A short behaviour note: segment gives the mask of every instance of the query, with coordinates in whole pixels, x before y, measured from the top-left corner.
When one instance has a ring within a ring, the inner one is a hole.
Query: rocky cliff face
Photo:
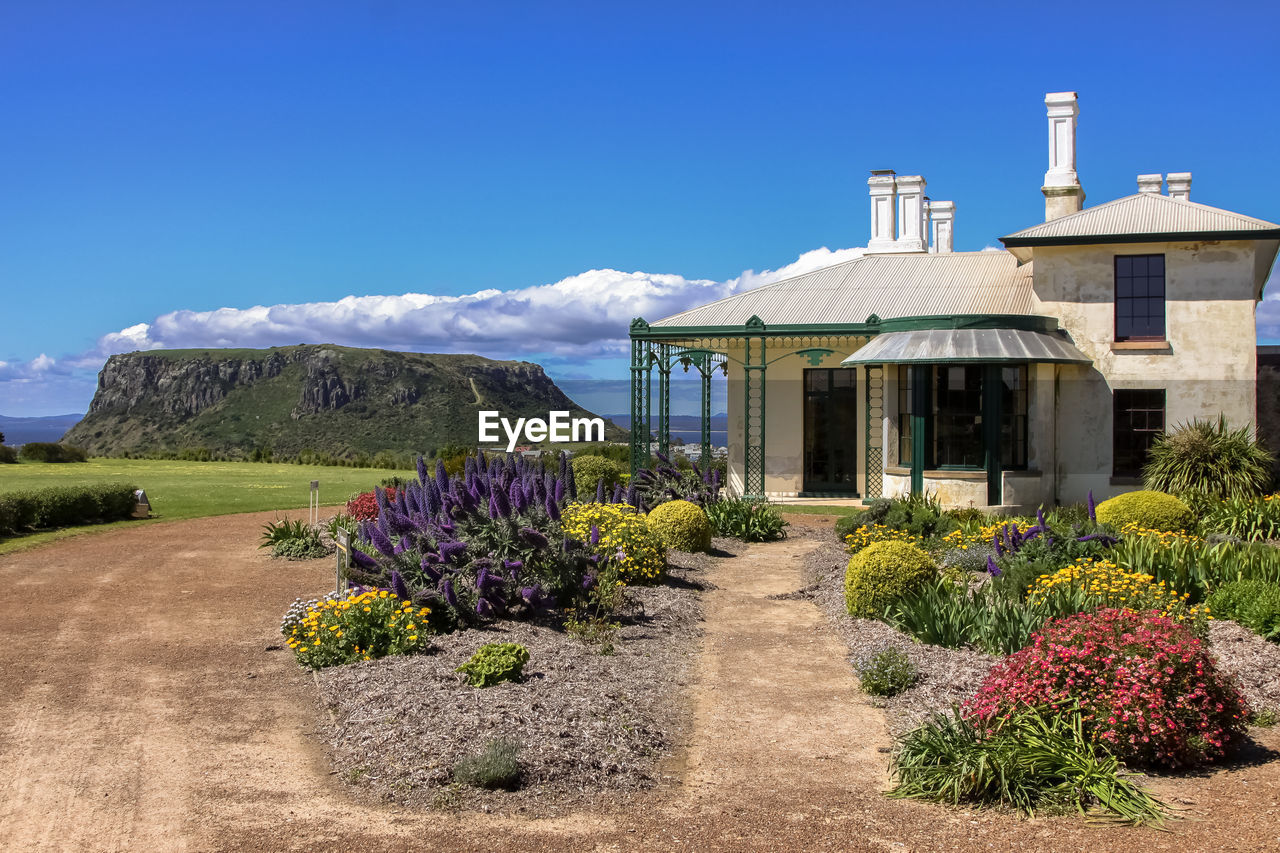
[[[572,403],[536,363],[495,361],[472,355],[432,355],[326,346],[300,346],[259,350],[208,350],[156,351],[112,356],[99,375],[98,388],[87,415],[65,438],[97,454],[205,449],[234,455],[268,447],[279,455],[291,455],[306,449],[343,456],[361,453],[424,451],[448,443],[475,444],[478,409],[497,409],[507,416],[545,416],[548,411],[566,409],[580,417],[591,415]]]

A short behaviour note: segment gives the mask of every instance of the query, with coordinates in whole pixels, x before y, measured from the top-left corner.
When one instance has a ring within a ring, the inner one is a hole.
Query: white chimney
[[[931,200],[928,196],[924,196],[922,202],[922,232],[927,251],[933,251],[932,247],[930,244],[931,237],[930,220]]]
[[[953,201],[930,201],[930,211],[932,235],[932,245],[930,251],[937,253],[949,253],[953,251],[953,232],[955,205]]]
[[[1192,176],[1190,172],[1179,172],[1177,173],[1169,173],[1167,177],[1168,183],[1168,193],[1171,198],[1189,200],[1189,193],[1192,180]]]
[[[1078,109],[1077,93],[1073,92],[1048,93],[1045,98],[1049,128],[1049,166],[1042,189],[1046,202],[1046,222],[1076,212],[1083,208],[1084,195],[1076,170],[1076,132]]]
[[[1139,193],[1161,194],[1165,177],[1161,174],[1142,174],[1137,176],[1137,182]]]
[[[873,170],[868,181],[871,206],[871,234],[868,246],[868,251],[896,251],[896,242],[897,196],[895,174],[894,170]]]
[[[925,179],[917,174],[909,176],[897,176],[896,183],[898,198],[898,238],[896,242],[896,251],[907,252],[923,252],[927,250],[926,239],[923,229],[924,215],[923,211]]]

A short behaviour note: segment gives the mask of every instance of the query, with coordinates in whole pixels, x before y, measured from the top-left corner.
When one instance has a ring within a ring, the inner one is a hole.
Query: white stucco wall
[[[1082,502],[1091,489],[1098,500],[1133,487],[1112,481],[1112,390],[1118,388],[1163,388],[1166,392],[1166,426],[1224,415],[1234,424],[1256,422],[1256,349],[1254,285],[1255,247],[1250,241],[1232,241],[1053,247],[1038,247],[1034,257],[1035,312],[1057,317],[1079,349],[1095,361],[1092,369],[1066,365],[1058,369],[1057,409],[1057,497],[1060,502]],[[1126,349],[1114,340],[1114,256],[1158,253],[1165,255],[1166,349]]]

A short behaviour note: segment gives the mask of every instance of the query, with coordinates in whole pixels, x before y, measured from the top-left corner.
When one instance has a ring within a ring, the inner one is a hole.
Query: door
[[[803,488],[805,492],[824,492],[857,495],[857,405],[856,368],[822,369],[804,370],[804,457]]]

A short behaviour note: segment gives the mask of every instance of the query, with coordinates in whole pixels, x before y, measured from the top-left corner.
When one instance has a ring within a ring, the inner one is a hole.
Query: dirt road
[[[1195,820],[1178,822],[1172,835],[1145,830],[1089,828],[1077,819],[1028,820],[883,799],[887,740],[879,714],[859,696],[838,643],[810,602],[768,598],[802,585],[803,539],[757,547],[740,559],[719,562],[707,603],[707,629],[690,740],[681,756],[684,784],[638,797],[628,806],[535,821],[517,817],[410,812],[355,802],[331,773],[318,740],[312,682],[278,646],[277,620],[294,596],[321,592],[330,584],[331,564],[274,562],[255,548],[259,527],[271,513],[152,525],[75,538],[0,559],[0,581],[6,593],[0,624],[5,660],[0,675],[0,848],[6,851],[227,850],[845,850],[1276,849],[1280,844],[1280,761],[1222,771],[1178,785]],[[1280,738],[1268,733],[1263,744],[1280,749]]]

